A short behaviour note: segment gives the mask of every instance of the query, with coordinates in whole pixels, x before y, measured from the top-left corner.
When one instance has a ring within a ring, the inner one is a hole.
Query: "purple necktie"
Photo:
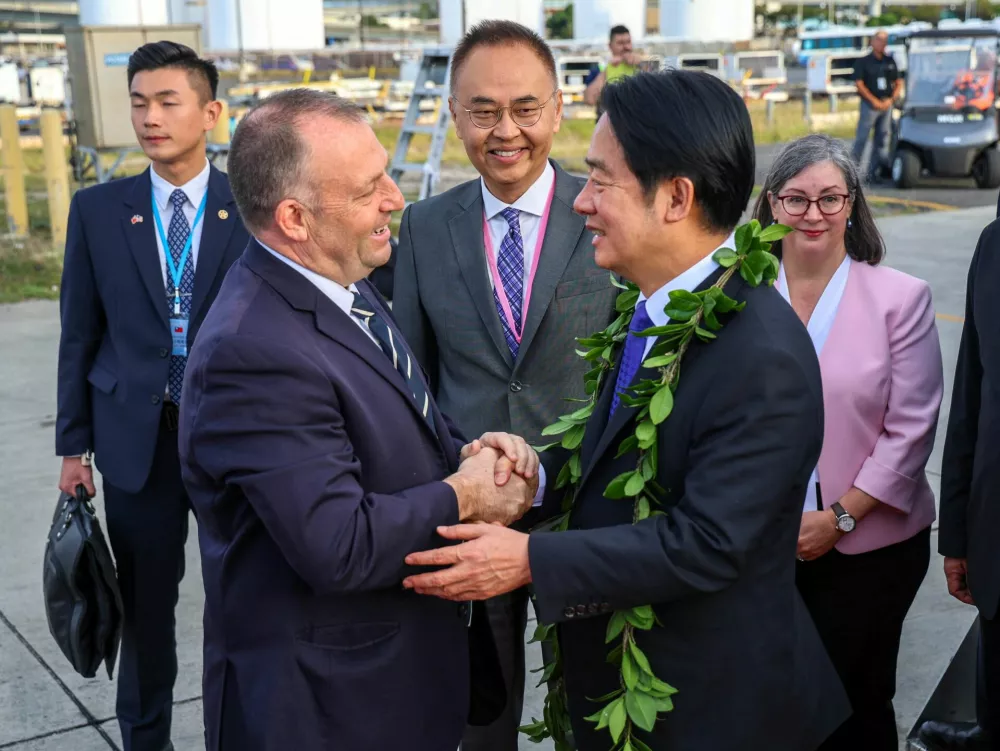
[[[498,270],[503,289],[506,295],[517,332],[522,332],[522,314],[524,283],[524,249],[519,220],[519,211],[509,207],[500,212],[510,227],[501,244],[497,259]],[[494,289],[495,304],[500,318],[505,338],[512,355],[516,359],[519,347],[517,339],[506,318],[496,289]]]
[[[644,357],[644,353],[648,338],[635,335],[652,326],[652,321],[646,313],[646,301],[640,301],[636,306],[635,312],[631,322],[619,369],[609,416],[613,416],[620,402],[620,394],[630,386]]]

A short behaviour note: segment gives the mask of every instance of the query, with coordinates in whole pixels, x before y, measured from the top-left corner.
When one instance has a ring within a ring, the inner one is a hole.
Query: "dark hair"
[[[614,40],[614,37],[619,35],[626,34],[630,35],[630,31],[626,26],[622,25],[617,25],[611,28],[609,36],[609,42]]]
[[[745,104],[737,93],[724,82],[705,72],[670,70],[656,73],[639,73],[605,86],[602,97],[602,107],[623,150],[627,164],[640,183],[649,201],[664,180],[680,177],[690,178],[694,186],[694,199],[710,229],[729,232],[738,224],[750,198],[755,179],[755,151],[751,120]]]
[[[460,41],[453,52],[451,60],[451,88],[454,92],[458,72],[474,49],[481,46],[493,47],[523,45],[535,54],[543,63],[550,74],[554,83],[558,85],[556,64],[552,51],[543,38],[527,27],[512,21],[500,20],[487,20],[473,26]]]
[[[856,165],[846,147],[840,142],[824,134],[811,134],[789,144],[783,149],[771,167],[754,209],[754,216],[764,227],[775,221],[767,193],[777,195],[787,182],[812,165],[830,161],[842,172],[852,203],[850,225],[845,232],[845,244],[849,256],[856,261],[878,266],[885,256],[885,245],[864,194]],[[772,244],[772,252],[781,257],[781,242]]]
[[[244,223],[251,232],[259,232],[270,225],[277,205],[284,199],[294,195],[304,201],[313,199],[313,190],[303,174],[308,148],[300,135],[300,119],[310,116],[325,116],[341,121],[361,123],[365,121],[358,109],[350,102],[331,93],[308,89],[287,89],[258,102],[247,112],[237,127],[233,136],[227,161],[227,171],[232,191]]]
[[[174,68],[186,71],[192,79],[192,87],[197,89],[202,82],[207,90],[202,90],[203,103],[216,99],[219,79],[218,70],[213,62],[200,58],[194,50],[182,44],[168,41],[161,41],[146,44],[138,48],[130,55],[127,70],[127,80],[130,88],[136,74],[143,71],[151,71],[166,68]]]

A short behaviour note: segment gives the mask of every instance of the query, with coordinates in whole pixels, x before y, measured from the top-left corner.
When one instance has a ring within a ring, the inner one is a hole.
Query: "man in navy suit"
[[[390,258],[390,213],[403,208],[403,197],[386,172],[387,154],[356,108],[331,94],[293,89],[268,98],[247,114],[234,135],[227,165],[239,209],[254,238],[228,276],[192,350],[181,410],[180,447],[184,479],[198,516],[206,598],[204,704],[208,748],[212,751],[327,751],[331,749],[454,751],[467,721],[486,725],[504,708],[505,694],[496,651],[481,607],[417,596],[403,589],[406,554],[435,544],[437,528],[462,521],[511,523],[531,508],[539,481],[537,455],[520,439],[491,433],[482,437],[502,451],[466,443],[432,399],[424,376],[383,300],[366,277]]]
[[[656,427],[656,453],[640,456],[639,447],[622,443],[636,432],[642,410],[630,400],[638,383],[664,376],[649,354],[656,339],[641,333],[672,321],[672,292],[707,290],[725,273],[713,257],[719,248],[735,247],[733,235],[755,181],[753,133],[745,105],[727,85],[705,72],[638,73],[603,90],[603,111],[586,158],[591,177],[573,205],[594,233],[596,264],[635,282],[640,291],[628,333],[599,392],[581,444],[581,479],[565,532],[521,532],[489,525],[460,525],[441,534],[464,543],[408,556],[410,565],[453,566],[407,578],[406,588],[447,599],[477,600],[532,583],[541,622],[556,624],[574,742],[580,751],[601,751],[629,743],[586,719],[605,704],[595,699],[626,686],[629,717],[649,698],[634,695],[634,674],[608,661],[611,614],[650,604],[658,620],[650,630],[636,629],[635,644],[658,677],[677,687],[672,708],[646,732],[633,725],[632,737],[656,751],[677,749],[814,751],[850,714],[848,700],[795,584],[795,556],[806,486],[823,444],[823,404],[818,360],[805,328],[771,285],[749,286],[738,273],[725,284],[726,294],[747,306],[739,313],[718,316],[725,324],[708,343],[695,336],[685,354],[670,416]],[[655,479],[662,491],[648,492],[665,513],[634,522],[634,501],[605,492],[617,477],[637,471],[642,461],[642,479]],[[548,496],[543,514],[560,509],[562,493]],[[556,472],[569,457],[555,453],[545,468]]]
[[[183,570],[190,504],[181,480],[176,429],[186,355],[228,269],[248,242],[225,175],[208,164],[205,137],[220,117],[221,105],[216,99],[217,69],[185,46],[166,41],[143,45],[131,55],[127,73],[134,131],[152,167],[138,176],[91,187],[76,194],[71,204],[61,292],[61,333],[58,368],[57,455],[63,457],[59,489],[72,493],[80,483],[95,495],[91,457],[103,475],[107,528],[117,567],[125,613],[118,684],[117,712],[126,751],[161,751],[170,748],[172,693],[177,671],[173,615]]]

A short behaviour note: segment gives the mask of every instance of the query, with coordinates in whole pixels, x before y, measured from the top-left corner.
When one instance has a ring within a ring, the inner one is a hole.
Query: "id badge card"
[[[886,77],[881,76],[877,78],[877,88],[881,91],[885,91],[888,89]]]
[[[188,328],[189,321],[185,318],[170,318],[169,322],[172,339],[172,355],[186,357],[188,354],[187,348]]]

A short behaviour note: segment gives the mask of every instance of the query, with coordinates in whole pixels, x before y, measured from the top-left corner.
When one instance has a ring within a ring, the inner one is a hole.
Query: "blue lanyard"
[[[195,217],[180,258],[179,265],[175,266],[166,235],[163,228],[159,211],[154,196],[152,200],[152,209],[156,226],[161,242],[174,286],[174,315],[180,315],[180,295],[179,288],[184,267],[192,247],[194,231],[202,217],[207,203],[207,190]]]

